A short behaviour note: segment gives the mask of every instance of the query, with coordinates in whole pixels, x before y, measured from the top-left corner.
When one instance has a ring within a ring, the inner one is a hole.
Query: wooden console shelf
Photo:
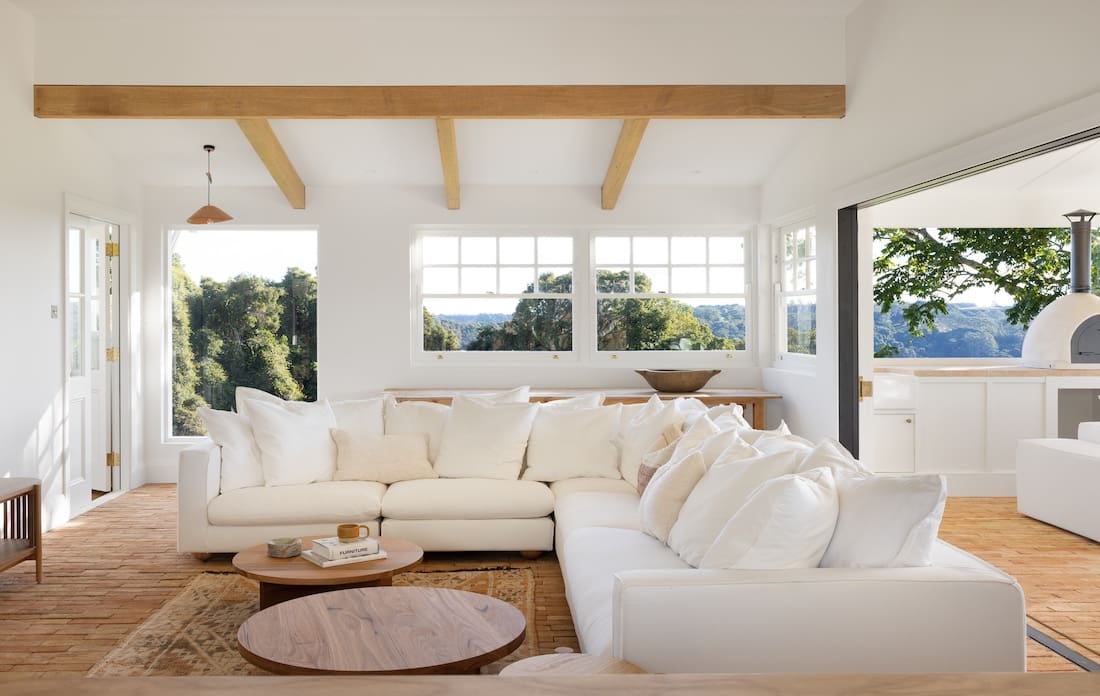
[[[0,572],[26,560],[34,558],[36,566],[36,582],[41,583],[43,578],[42,563],[41,492],[39,479],[30,478],[0,478]]]
[[[766,428],[766,401],[773,399],[781,399],[781,395],[754,389],[713,389],[689,393],[673,393],[655,392],[651,389],[581,388],[563,388],[559,389],[530,389],[530,401],[541,402],[573,397],[596,392],[605,394],[605,404],[624,403],[643,403],[656,394],[661,399],[673,399],[683,397],[694,397],[709,406],[733,403],[739,404],[750,409],[750,422],[755,429]],[[428,401],[449,405],[454,395],[483,393],[494,390],[461,388],[451,389],[410,389],[390,388],[385,391],[391,394],[399,401],[415,400]]]

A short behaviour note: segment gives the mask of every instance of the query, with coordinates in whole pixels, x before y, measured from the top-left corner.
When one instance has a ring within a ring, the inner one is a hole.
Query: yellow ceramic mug
[[[337,528],[337,535],[340,541],[344,543],[352,542],[361,537],[360,530],[366,530],[366,536],[370,536],[370,529],[368,525],[358,524],[340,524]]]

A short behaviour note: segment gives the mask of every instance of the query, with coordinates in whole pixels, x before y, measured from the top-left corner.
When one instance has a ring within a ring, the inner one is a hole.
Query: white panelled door
[[[108,349],[112,348],[118,356],[112,329],[114,322],[110,304],[108,244],[113,236],[117,239],[117,225],[75,214],[68,214],[66,229],[66,354],[68,411],[65,486],[72,516],[81,513],[91,505],[92,490],[111,491],[114,477],[108,462],[108,454],[111,450],[113,420],[111,416],[113,374],[118,365],[108,361]]]

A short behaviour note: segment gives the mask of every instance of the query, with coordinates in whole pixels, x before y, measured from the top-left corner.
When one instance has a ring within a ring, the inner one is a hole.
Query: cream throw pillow
[[[746,502],[729,519],[699,564],[699,568],[740,569],[785,569],[817,567],[830,542],[837,521],[838,507],[837,491],[831,472],[826,468],[819,468],[802,474],[788,474],[764,482],[753,491]]]
[[[851,476],[838,479],[839,514],[835,532],[821,562],[822,567],[868,568],[873,567],[931,566],[931,554],[943,514],[946,496],[946,483],[941,475],[914,475],[910,476]]]
[[[339,430],[354,430],[366,433],[381,435],[385,432],[384,423],[384,411],[385,397],[380,396],[366,399],[333,401],[329,402],[334,414]]]
[[[388,484],[406,480],[434,478],[438,477],[428,458],[428,436],[423,433],[413,433],[382,435],[358,429],[352,430],[332,429],[331,434],[337,446],[337,463],[334,480],[352,480],[373,481]]]
[[[384,406],[384,434],[424,434],[428,436],[429,444],[429,459],[434,463],[437,459],[442,432],[451,408],[445,405],[426,401],[410,401],[398,402],[391,396],[386,396]]]
[[[336,448],[329,431],[336,426],[335,418],[327,402],[275,404],[257,400],[248,402],[247,411],[257,445],[260,451],[266,486],[301,484],[332,479],[336,462]]]
[[[625,425],[621,433],[621,447],[620,470],[624,479],[633,486],[637,486],[639,469],[643,456],[651,450],[654,442],[670,426],[679,427],[683,422],[683,416],[679,412],[674,402],[663,402],[654,395],[647,404],[644,409]]]
[[[539,407],[532,426],[527,451],[527,467],[522,476],[523,480],[550,482],[584,477],[620,479],[619,454],[616,442],[621,406],[617,405],[583,409]]]
[[[706,553],[733,514],[746,502],[755,488],[766,481],[795,472],[794,454],[789,451],[770,455],[760,455],[747,459],[734,459],[724,456],[719,458],[694,488],[682,507],[675,523],[669,533],[668,544],[688,564],[698,567]]]
[[[200,407],[196,410],[203,423],[211,440],[221,448],[220,491],[224,493],[241,488],[263,486],[265,482],[260,453],[255,441],[250,423],[242,414],[225,411],[221,411]]]
[[[435,462],[435,468],[439,476],[447,478],[478,478],[518,480],[533,423],[538,409],[536,404],[525,403],[487,404],[479,400],[456,395],[442,433],[438,457]]]
[[[696,451],[675,462],[662,467],[657,470],[642,494],[639,505],[639,511],[642,529],[662,542],[667,543],[669,533],[675,523],[683,505],[694,488],[706,473],[702,455]]]

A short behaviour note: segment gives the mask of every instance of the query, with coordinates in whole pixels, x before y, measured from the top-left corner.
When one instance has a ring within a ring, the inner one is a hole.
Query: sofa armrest
[[[929,567],[923,568],[859,569],[822,568],[772,571],[693,570],[627,571],[616,574],[612,610],[612,656],[633,662],[652,672],[816,673],[1025,671],[1026,664],[1026,623],[1023,591],[1013,579],[995,570]]]
[[[1100,444],[1100,422],[1081,422],[1078,426],[1077,439],[1096,444]]]
[[[209,525],[206,506],[220,493],[221,448],[208,439],[180,451],[177,491],[177,547],[180,552],[206,552],[206,530]]]

